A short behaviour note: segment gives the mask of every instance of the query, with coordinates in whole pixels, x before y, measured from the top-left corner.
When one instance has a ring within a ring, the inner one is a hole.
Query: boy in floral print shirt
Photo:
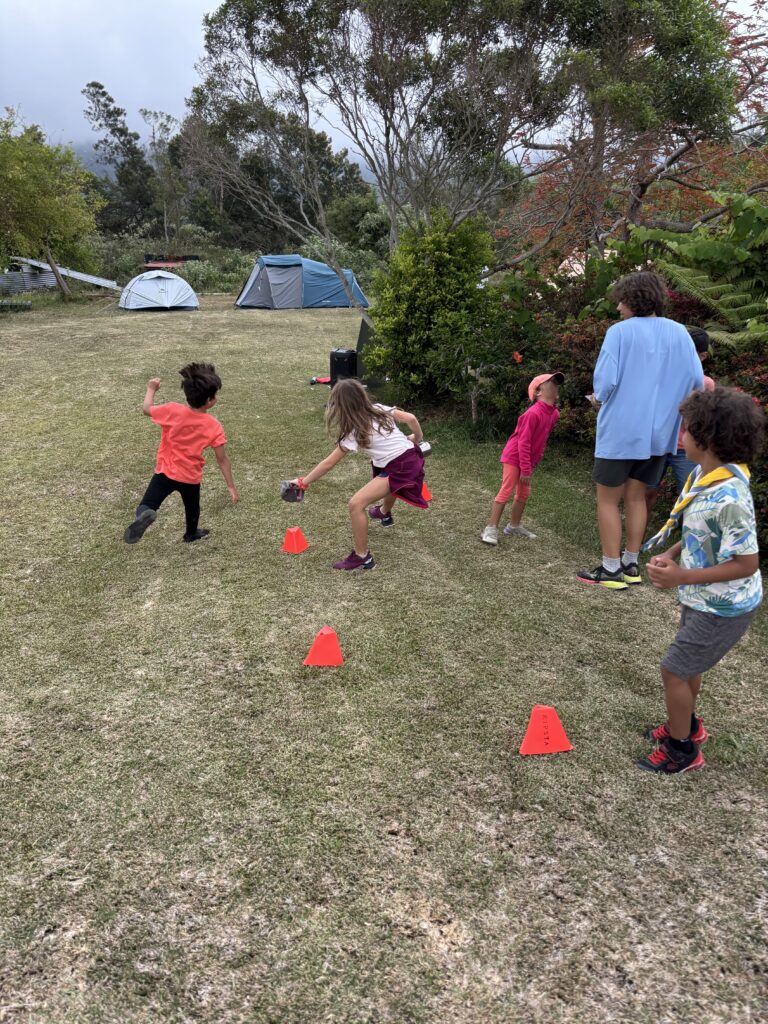
[[[680,406],[685,428],[683,441],[687,457],[699,466],[687,482],[667,524],[644,548],[665,539],[682,517],[682,540],[662,555],[652,557],[646,570],[654,586],[664,589],[678,587],[682,609],[678,634],[661,662],[668,721],[645,732],[645,737],[660,746],[636,765],[643,770],[668,774],[685,772],[705,765],[699,748],[709,738],[701,718],[694,713],[703,673],[713,667],[745,634],[763,597],[754,508],[749,486],[748,464],[760,450],[764,428],[764,414],[749,396],[733,389],[717,388],[711,392],[694,391]]]

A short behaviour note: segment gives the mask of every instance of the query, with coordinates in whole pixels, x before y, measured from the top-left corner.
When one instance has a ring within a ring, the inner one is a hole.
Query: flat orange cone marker
[[[308,548],[309,544],[300,527],[286,528],[286,530],[282,547],[282,551],[297,554],[302,552]]]
[[[427,485],[425,480],[422,487],[422,496],[425,501],[430,501],[434,499]]]
[[[573,747],[566,735],[565,731],[554,707],[536,704],[532,711],[524,738],[519,750],[520,755],[529,755],[546,754],[570,751]]]
[[[337,635],[331,627],[323,626],[316,636],[308,654],[303,663],[307,666],[341,666],[344,662]]]

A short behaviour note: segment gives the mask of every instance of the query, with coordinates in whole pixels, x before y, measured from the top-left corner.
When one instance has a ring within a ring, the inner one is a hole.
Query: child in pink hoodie
[[[504,530],[504,534],[535,538],[535,534],[519,525],[530,493],[530,483],[533,470],[542,458],[549,435],[560,417],[556,405],[560,386],[564,381],[564,375],[560,372],[537,375],[529,384],[528,395],[532,405],[519,418],[514,432],[508,440],[500,459],[503,466],[502,486],[494,501],[489,522],[481,534],[482,542],[491,545],[498,545],[498,528],[505,506],[514,492],[515,496],[508,525]]]

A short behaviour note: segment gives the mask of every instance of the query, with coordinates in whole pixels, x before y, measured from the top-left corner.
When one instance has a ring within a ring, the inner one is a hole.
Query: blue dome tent
[[[350,307],[350,302],[336,273],[326,264],[304,258],[299,255],[260,256],[234,304],[240,308],[284,309]],[[361,306],[368,307],[368,302],[350,269],[343,272],[355,298]]]

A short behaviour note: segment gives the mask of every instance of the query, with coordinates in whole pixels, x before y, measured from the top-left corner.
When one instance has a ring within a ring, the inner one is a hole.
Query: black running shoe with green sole
[[[624,578],[624,574],[621,568],[614,573],[609,572],[601,565],[592,570],[582,570],[576,573],[577,579],[582,582],[594,585],[599,585],[609,589],[618,590],[628,589],[628,585]]]
[[[627,565],[622,564],[623,579],[628,585],[635,585],[642,584],[643,581],[637,563],[631,563]]]

